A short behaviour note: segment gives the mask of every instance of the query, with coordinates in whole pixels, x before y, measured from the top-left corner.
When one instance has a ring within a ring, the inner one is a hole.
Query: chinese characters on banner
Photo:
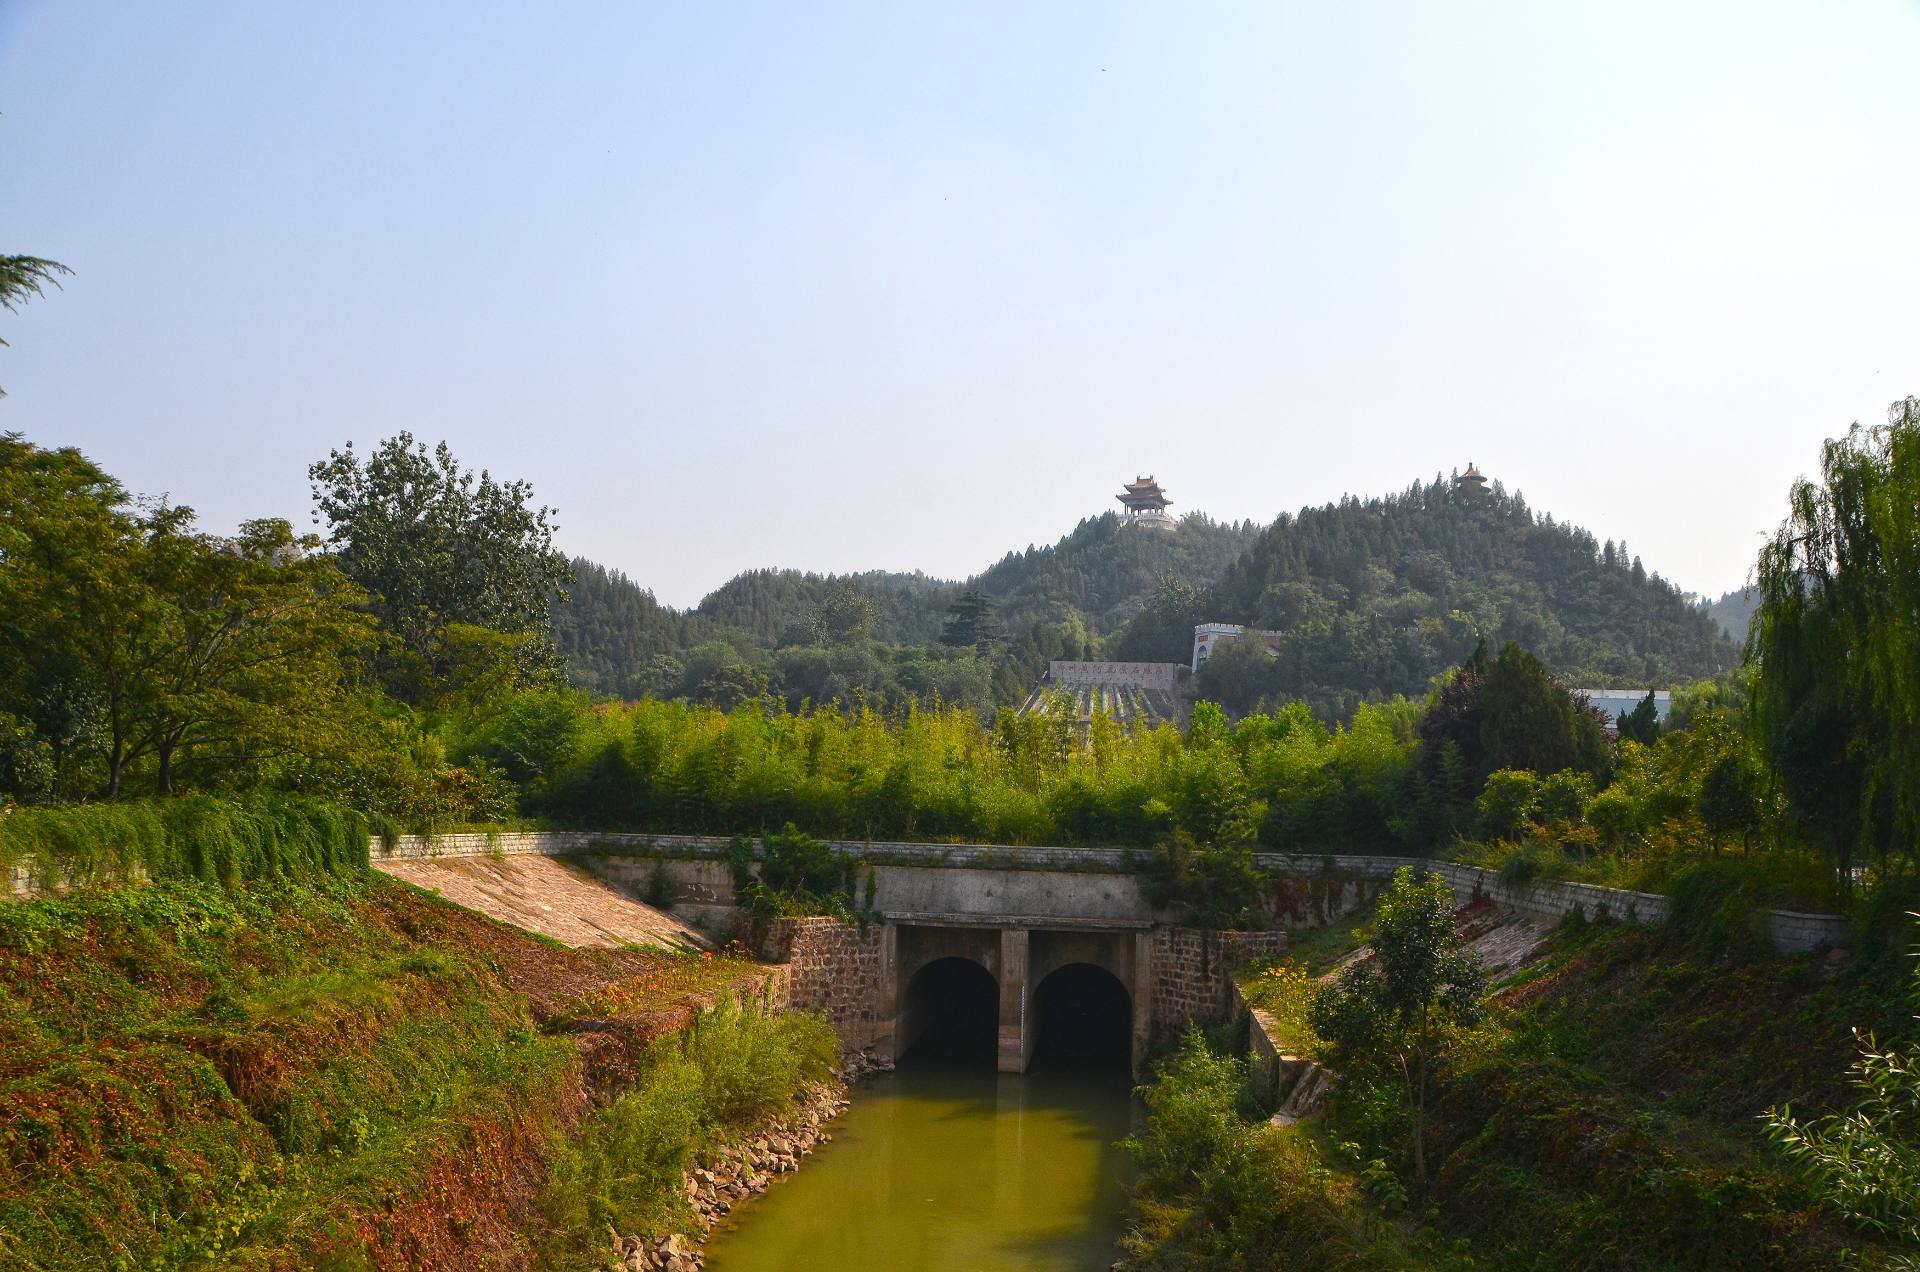
[[[1136,687],[1144,689],[1169,690],[1173,689],[1175,673],[1183,664],[1165,663],[1144,663],[1055,661],[1049,666],[1049,679],[1056,684],[1097,684]]]

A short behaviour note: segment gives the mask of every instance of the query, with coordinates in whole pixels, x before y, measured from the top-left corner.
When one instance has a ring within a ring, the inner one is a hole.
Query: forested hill
[[[870,635],[895,644],[925,644],[939,641],[946,608],[960,591],[959,585],[925,575],[874,571],[840,576],[790,570],[760,569],[741,573],[704,598],[692,613],[747,634],[754,644],[767,647],[792,643],[811,626],[837,592],[852,589],[872,603]]]
[[[621,695],[653,658],[672,654],[720,634],[705,620],[661,606],[651,593],[620,571],[610,570],[582,557],[571,561],[570,600],[551,607],[555,644],[566,662],[570,678],[581,687],[598,694]]]
[[[952,604],[964,590],[977,590],[992,599],[989,627],[1025,653],[1016,688],[1024,693],[1031,661],[1043,668],[1047,656],[1063,656],[1052,635],[1030,650],[1037,624],[1099,638],[1116,630],[1144,606],[1165,576],[1209,585],[1259,534],[1255,523],[1219,523],[1199,514],[1188,515],[1172,533],[1125,526],[1111,513],[1084,520],[1057,544],[1013,552],[965,583],[881,570],[841,576],[762,568],[737,575],[686,612],[662,606],[637,582],[584,559],[574,560],[571,600],[553,606],[555,637],[575,683],[596,693],[624,695],[649,682],[646,671],[658,658],[678,658],[697,646],[720,641],[753,658],[778,648],[835,642],[836,621],[846,628],[838,638],[861,637],[904,646],[937,644]]]
[[[1578,683],[1662,686],[1707,677],[1733,666],[1737,651],[1712,617],[1671,584],[1652,574],[1624,547],[1530,510],[1521,496],[1501,490],[1462,494],[1442,478],[1386,498],[1352,499],[1279,517],[1204,595],[1161,595],[1119,643],[1130,657],[1185,658],[1192,620],[1238,621],[1283,633],[1278,658],[1267,667],[1246,666],[1262,695],[1303,698],[1339,710],[1364,696],[1425,692],[1432,676],[1466,657],[1481,638],[1495,648],[1512,639],[1537,653],[1555,673]]]
[[[1747,638],[1752,617],[1758,607],[1758,591],[1752,588],[1742,588],[1725,593],[1716,601],[1706,603],[1703,608],[1736,644],[1744,643]]]
[[[1018,633],[1039,622],[1059,625],[1077,612],[1090,632],[1101,637],[1113,633],[1147,604],[1161,580],[1168,575],[1205,586],[1216,578],[1256,540],[1261,530],[1255,522],[1217,522],[1197,512],[1183,517],[1172,533],[1127,525],[1114,513],[1087,518],[1057,544],[1009,554],[969,583],[994,599],[997,618],[1008,633]]]

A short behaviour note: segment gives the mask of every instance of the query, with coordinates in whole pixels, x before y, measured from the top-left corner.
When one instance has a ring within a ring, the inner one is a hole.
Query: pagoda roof
[[[1474,464],[1470,461],[1468,469],[1456,479],[1460,482],[1485,483],[1487,479],[1482,475]]]
[[[1124,487],[1127,491],[1161,493],[1161,489],[1153,476],[1150,475],[1144,478],[1137,477],[1133,482],[1126,483]]]

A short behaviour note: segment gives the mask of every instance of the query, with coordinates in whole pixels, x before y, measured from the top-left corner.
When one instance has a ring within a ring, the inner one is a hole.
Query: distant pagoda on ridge
[[[1456,491],[1468,498],[1476,498],[1485,492],[1487,485],[1487,479],[1470,460],[1467,471],[1456,476],[1454,484]]]
[[[1164,511],[1171,502],[1152,475],[1126,484],[1117,499],[1126,507],[1122,517],[1122,525],[1139,525],[1168,530],[1174,529],[1178,523]]]

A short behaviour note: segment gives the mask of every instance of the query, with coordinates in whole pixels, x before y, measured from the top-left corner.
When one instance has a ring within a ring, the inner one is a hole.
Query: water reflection
[[[1130,1112],[1129,1077],[1123,1064],[1052,1058],[1025,1077],[995,1073],[976,1056],[957,1055],[920,1046],[896,1072],[864,1082],[850,1110],[803,1169],[743,1207],[708,1246],[711,1272],[753,1272],[813,1268],[860,1272],[867,1269],[1103,1269],[1110,1265],[1126,1206],[1126,1163],[1113,1143],[1127,1132]]]

